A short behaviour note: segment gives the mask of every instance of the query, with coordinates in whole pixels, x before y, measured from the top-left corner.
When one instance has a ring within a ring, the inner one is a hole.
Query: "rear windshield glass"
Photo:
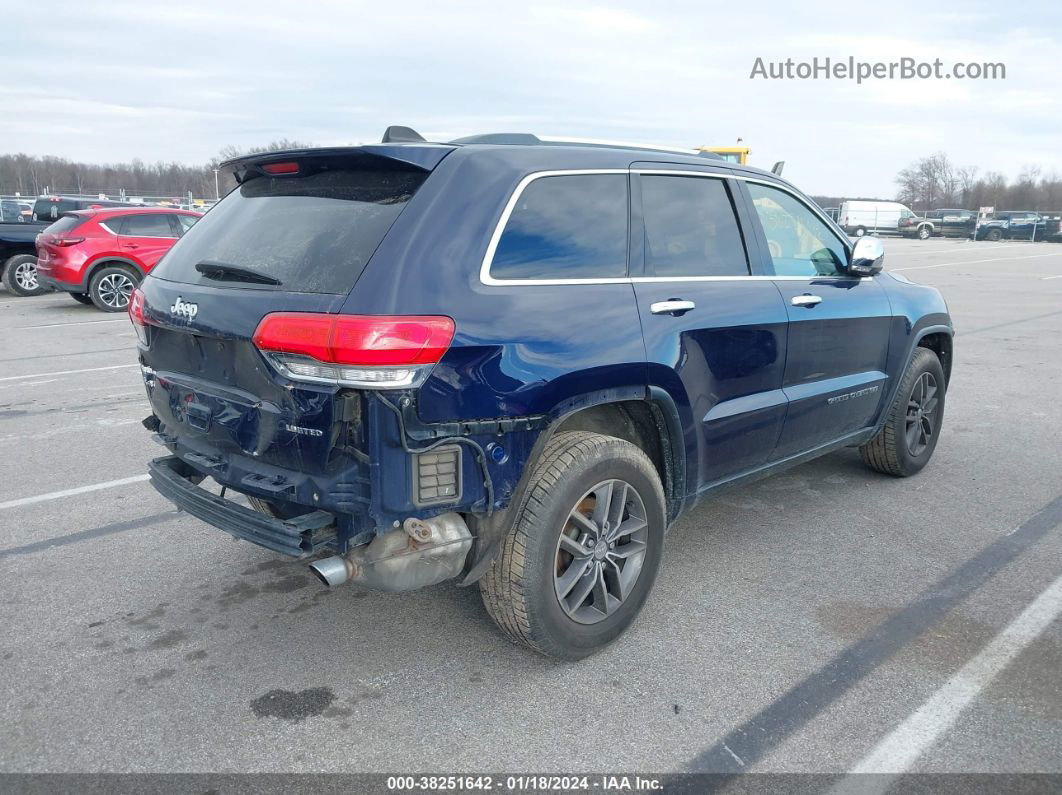
[[[69,215],[63,217],[49,226],[44,230],[43,234],[59,235],[71,231],[81,224],[85,219],[77,216]]]
[[[259,177],[249,180],[217,204],[184,235],[155,269],[154,275],[165,280],[225,287],[263,287],[258,284],[249,285],[246,280],[207,278],[195,268],[200,264],[250,271],[280,283],[267,288],[296,292],[347,294],[402,209],[426,177],[425,172],[352,170],[335,169],[297,177]]]
[[[57,220],[62,213],[78,209],[73,201],[69,200],[58,200],[42,199],[35,202],[33,212],[34,219],[43,222],[50,220]]]

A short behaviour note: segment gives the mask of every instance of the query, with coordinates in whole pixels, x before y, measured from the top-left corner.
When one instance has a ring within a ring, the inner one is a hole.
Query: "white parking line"
[[[845,778],[831,793],[883,793],[895,782],[894,778],[909,770],[917,760],[946,731],[953,726],[960,714],[992,681],[1011,662],[1049,626],[1062,612],[1062,577],[1058,577],[1031,604],[927,701],[890,733],[866,756],[850,770],[850,774],[888,774],[874,777]]]
[[[10,381],[49,377],[100,371],[105,371],[136,367],[140,367],[138,363],[90,368],[44,373],[29,374],[25,375],[2,377],[0,381]]]
[[[20,327],[16,327],[17,330],[52,328],[70,326],[97,324],[124,322],[129,322],[128,318],[123,318],[103,320],[84,321],[36,325]]]
[[[1016,257],[1004,257],[975,260],[949,262],[930,265],[916,266],[889,269],[894,272],[913,270],[930,269],[954,265],[964,265],[1012,260],[1020,260],[1034,258],[1039,258],[1057,256],[1062,256],[1062,251]]]
[[[908,248],[902,246],[898,249],[894,249],[891,253],[898,256],[919,256],[924,254],[945,251],[953,252],[957,254],[970,253],[979,253],[999,249],[1013,249],[1013,245],[983,246],[977,246],[965,249],[957,245],[950,245],[930,249],[928,248],[924,249],[912,247]]]
[[[146,481],[149,476],[145,474],[135,476],[48,493],[4,502],[0,502],[0,510],[8,509],[77,495],[104,489]]]
[[[1049,280],[1062,278],[1062,275],[1053,275],[1055,276],[1042,277],[1041,280]]]

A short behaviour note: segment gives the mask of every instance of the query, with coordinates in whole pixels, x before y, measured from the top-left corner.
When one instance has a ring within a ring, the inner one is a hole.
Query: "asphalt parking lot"
[[[904,757],[910,771],[1062,772],[1062,622],[1042,601],[1062,571],[1062,244],[889,240],[886,268],[943,290],[959,333],[942,439],[928,468],[914,479],[895,480],[864,468],[856,451],[846,450],[707,502],[673,527],[656,587],[638,623],[615,646],[579,664],[555,664],[508,643],[488,621],[476,590],[446,584],[404,595],[375,594],[350,586],[326,592],[305,569],[178,513],[145,482],[146,461],[162,453],[139,423],[147,413],[129,322],[55,294],[23,299],[0,292],[3,367],[0,373],[0,671],[0,770],[10,772],[360,771],[391,772],[755,771],[826,772],[885,768]],[[1034,602],[1046,627],[993,677],[977,662]]]

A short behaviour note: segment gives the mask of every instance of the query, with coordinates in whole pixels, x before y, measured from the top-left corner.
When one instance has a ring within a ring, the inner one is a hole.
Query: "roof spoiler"
[[[321,158],[330,158],[342,160],[361,160],[366,166],[378,168],[386,163],[390,168],[411,169],[431,172],[445,156],[454,150],[453,146],[431,144],[421,147],[409,147],[396,143],[369,144],[360,146],[316,148],[264,152],[247,155],[220,163],[218,169],[230,168],[237,183],[241,184],[248,179],[264,174],[262,167],[266,165]]]

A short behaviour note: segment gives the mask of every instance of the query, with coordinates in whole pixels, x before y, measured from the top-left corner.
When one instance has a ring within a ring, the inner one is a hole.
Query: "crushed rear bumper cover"
[[[326,511],[316,511],[288,520],[276,519],[209,492],[195,484],[202,478],[201,474],[175,456],[154,459],[149,465],[150,482],[156,490],[182,510],[236,537],[292,557],[303,558],[335,546],[335,517]]]

